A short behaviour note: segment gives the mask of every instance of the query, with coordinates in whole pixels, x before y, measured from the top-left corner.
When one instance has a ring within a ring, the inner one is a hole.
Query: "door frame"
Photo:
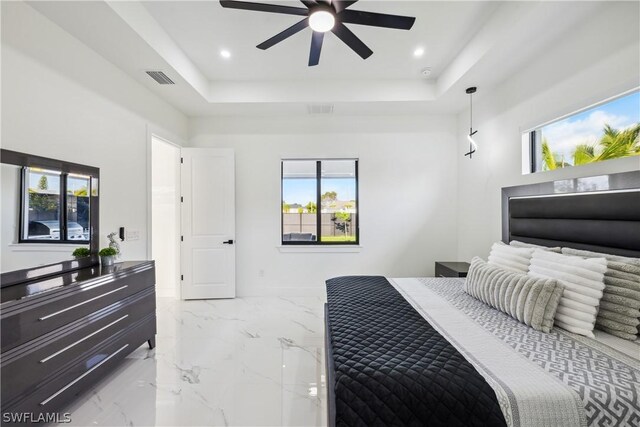
[[[186,145],[183,139],[177,136],[151,125],[147,124],[146,159],[146,188],[147,192],[146,203],[147,218],[146,243],[146,259],[152,260],[153,226],[152,203],[152,155],[153,139],[155,138],[175,147],[179,150],[181,156],[181,149]],[[178,278],[180,273],[181,263],[181,251],[179,237],[176,241],[176,246]],[[176,227],[179,236],[181,232],[181,208],[178,204],[178,213],[176,217]],[[178,280],[177,284],[178,288],[174,296],[178,299],[182,299],[182,289]],[[176,188],[179,193],[181,190],[181,177],[179,172],[177,176]]]

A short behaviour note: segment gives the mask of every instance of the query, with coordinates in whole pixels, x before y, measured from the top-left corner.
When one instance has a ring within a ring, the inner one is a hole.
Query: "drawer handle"
[[[128,287],[128,284],[121,287],[110,291],[89,299],[82,302],[66,308],[50,314],[39,318],[38,320],[41,321],[48,319],[57,315],[73,309],[103,297],[123,289]]]
[[[99,329],[90,334],[71,344],[58,351],[39,361],[39,363],[44,363],[53,358],[73,347],[80,343],[101,332],[115,324],[128,317],[129,315],[127,314]]]
[[[93,371],[97,369],[109,360],[125,349],[130,344],[126,344],[87,371],[77,378],[40,403],[39,405],[43,406],[72,386],[89,374]]]

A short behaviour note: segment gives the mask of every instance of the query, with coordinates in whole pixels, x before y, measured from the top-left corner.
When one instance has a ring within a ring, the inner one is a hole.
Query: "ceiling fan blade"
[[[246,10],[265,12],[277,13],[304,16],[308,16],[309,10],[305,8],[301,8],[271,4],[249,2],[230,0],[220,0],[221,7],[228,8]]]
[[[332,0],[332,4],[336,13],[339,13],[350,6],[358,1],[359,0]]]
[[[365,59],[372,55],[373,52],[352,32],[341,22],[338,22],[331,31],[339,38],[348,46],[364,59]]]
[[[338,19],[343,22],[347,23],[380,27],[408,30],[412,28],[416,18],[412,17],[385,14],[347,9],[342,11],[339,15]]]
[[[308,65],[313,66],[318,65],[320,57],[321,50],[323,42],[324,34],[323,32],[318,32],[314,31],[312,35],[311,45]]]
[[[308,26],[308,17],[302,20],[274,36],[258,45],[257,44],[257,48],[265,50],[269,48],[291,36],[304,29]]]
[[[316,1],[310,0],[300,0],[307,8],[311,8],[312,7],[317,6],[318,2],[317,4]]]

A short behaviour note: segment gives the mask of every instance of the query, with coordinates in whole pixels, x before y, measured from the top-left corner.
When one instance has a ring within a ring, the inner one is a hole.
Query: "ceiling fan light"
[[[334,27],[335,23],[335,16],[331,12],[322,10],[311,13],[309,17],[309,24],[312,30],[317,32],[321,32],[323,33],[329,31]]]

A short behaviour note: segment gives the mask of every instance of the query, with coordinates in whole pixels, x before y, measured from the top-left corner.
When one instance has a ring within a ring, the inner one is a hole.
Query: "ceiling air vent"
[[[152,78],[159,84],[164,85],[168,84],[170,85],[175,84],[164,72],[160,71],[146,71],[146,75],[147,74]]]
[[[310,104],[312,105],[307,105],[307,108],[308,114],[314,115],[319,114],[332,114],[335,107],[331,104]]]

